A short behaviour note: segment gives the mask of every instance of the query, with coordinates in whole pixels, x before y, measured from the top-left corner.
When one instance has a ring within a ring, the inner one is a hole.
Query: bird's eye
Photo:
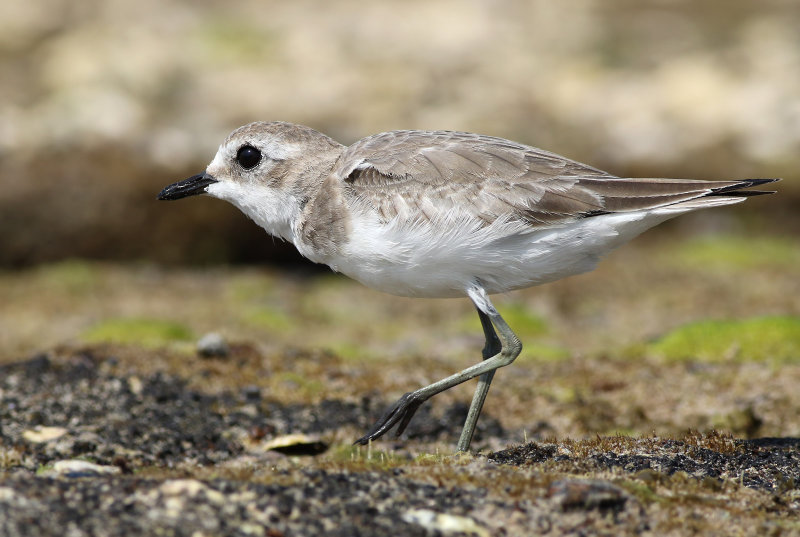
[[[245,145],[240,147],[237,153],[236,159],[239,165],[246,169],[252,169],[259,163],[262,157],[261,152],[251,145]]]

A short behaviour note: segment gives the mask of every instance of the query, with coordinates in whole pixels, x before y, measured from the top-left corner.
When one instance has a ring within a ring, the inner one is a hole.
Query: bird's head
[[[302,206],[302,202],[329,174],[343,147],[332,139],[311,128],[284,122],[255,122],[239,128],[232,132],[220,146],[214,158],[204,172],[167,186],[158,195],[158,200],[174,200],[201,194],[206,194],[230,202],[272,234],[291,240],[291,226]]]
[[[323,134],[310,128],[285,122],[255,122],[239,128],[232,132],[220,146],[214,158],[204,172],[165,187],[158,195],[158,200],[175,200],[199,194],[207,194],[239,205],[240,201],[261,192],[278,189],[290,192],[306,170],[312,170],[331,153],[340,151],[342,146]]]

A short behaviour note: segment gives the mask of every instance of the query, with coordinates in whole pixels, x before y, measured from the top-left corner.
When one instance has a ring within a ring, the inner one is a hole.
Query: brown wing
[[[366,202],[387,219],[397,216],[413,219],[432,219],[451,211],[465,213],[490,223],[501,217],[524,220],[534,225],[553,225],[592,215],[659,207],[710,195],[716,191],[747,187],[743,181],[721,181],[715,182],[675,179],[632,179],[620,178],[552,153],[503,139],[467,133],[440,131],[393,131],[372,136],[355,143],[343,153],[335,173],[346,185],[346,192],[361,202]]]

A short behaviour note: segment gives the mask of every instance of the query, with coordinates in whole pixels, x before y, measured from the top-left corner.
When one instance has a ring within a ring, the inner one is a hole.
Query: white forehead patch
[[[216,154],[214,158],[208,166],[207,171],[224,169],[225,157],[225,145],[220,145]]]

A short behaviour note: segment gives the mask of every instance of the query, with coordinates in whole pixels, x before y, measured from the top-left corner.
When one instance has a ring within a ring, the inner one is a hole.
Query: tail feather
[[[706,197],[716,196],[737,197],[749,197],[761,195],[772,194],[776,193],[776,191],[771,191],[756,190],[752,191],[743,191],[719,192],[712,192],[706,195]]]
[[[748,179],[720,187],[712,188],[710,192],[698,197],[684,201],[664,206],[658,209],[658,212],[684,212],[690,210],[700,209],[739,203],[743,201],[747,198],[753,196],[776,193],[773,191],[766,191],[758,190],[752,191],[742,190],[750,187],[779,181],[781,179],[775,178],[769,179]]]
[[[602,208],[583,212],[579,216],[590,217],[613,213],[620,213],[651,210],[658,214],[678,214],[691,210],[721,206],[741,202],[750,197],[754,196],[774,193],[774,191],[754,190],[743,190],[752,187],[779,181],[781,179],[748,179],[733,181],[709,181],[674,179],[636,179],[616,178],[612,180],[593,178],[582,179],[581,183],[603,199]]]
[[[764,191],[760,190],[748,191],[741,190],[755,186],[776,182],[780,180],[779,178],[768,178],[766,179],[747,179],[740,181],[735,184],[712,189],[712,191],[705,196],[720,196],[741,197],[745,197],[775,193],[777,191]]]

